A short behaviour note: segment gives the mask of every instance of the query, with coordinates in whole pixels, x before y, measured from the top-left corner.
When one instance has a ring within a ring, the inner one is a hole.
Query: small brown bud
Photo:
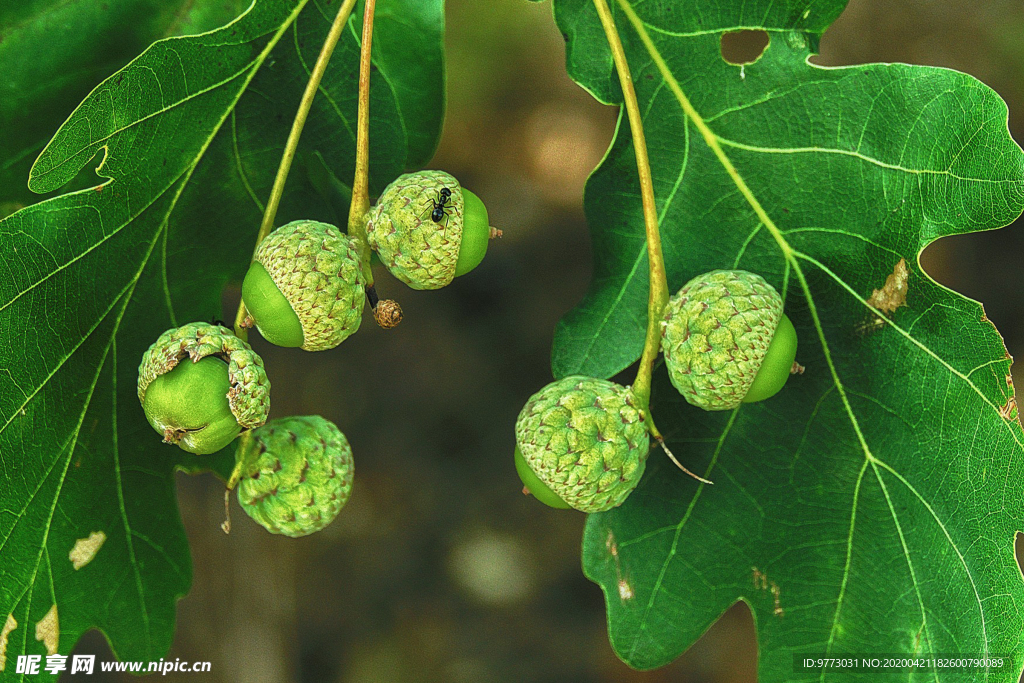
[[[381,328],[388,329],[395,327],[401,322],[403,315],[401,307],[396,301],[388,299],[379,302],[373,310],[373,314],[377,323]]]

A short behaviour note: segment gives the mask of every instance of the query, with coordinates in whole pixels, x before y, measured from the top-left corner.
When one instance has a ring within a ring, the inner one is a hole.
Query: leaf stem
[[[632,389],[644,408],[649,410],[651,383],[654,362],[660,350],[660,319],[669,297],[651,171],[640,110],[624,49],[606,0],[593,0],[605,32],[619,78],[633,141],[641,192],[649,265],[649,288],[648,321],[644,347],[636,379]]]
[[[358,90],[358,108],[355,170],[348,222],[348,235],[354,240],[368,287],[374,284],[370,264],[371,251],[367,241],[365,229],[365,217],[370,207],[369,196],[369,122],[370,84],[373,26],[375,0],[365,0],[360,56],[360,70]]]
[[[331,56],[339,40],[356,0],[345,0],[341,5],[332,25],[311,73],[297,111],[288,137],[257,237],[252,260],[261,242],[272,230],[286,182],[308,114]],[[235,335],[244,340],[247,339],[247,333],[242,324],[247,317],[244,302],[240,302],[236,315],[234,325]]]

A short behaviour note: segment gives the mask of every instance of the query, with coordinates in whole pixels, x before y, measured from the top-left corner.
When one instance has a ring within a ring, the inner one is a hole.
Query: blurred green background
[[[412,292],[382,272],[377,283],[382,297],[399,298],[407,316],[399,328],[384,332],[365,319],[362,331],[334,351],[314,355],[253,343],[266,362],[274,390],[273,417],[316,412],[339,424],[354,446],[358,466],[353,497],[339,519],[323,533],[299,540],[271,536],[245,516],[231,497],[233,531],[223,534],[223,485],[212,476],[179,477],[179,500],[194,554],[194,590],[180,603],[178,629],[170,659],[212,661],[212,674],[170,674],[163,680],[357,683],[658,682],[750,683],[756,680],[756,642],[749,610],[737,604],[687,653],[664,670],[636,673],[617,660],[608,644],[601,591],[580,574],[579,549],[584,515],[550,510],[523,495],[512,462],[514,420],[525,399],[550,379],[549,356],[553,325],[581,298],[590,278],[590,247],[581,207],[583,185],[611,139],[617,110],[600,105],[568,79],[563,67],[564,47],[548,4],[514,0],[448,0],[448,111],[442,143],[431,166],[451,171],[486,201],[494,224],[506,233],[477,270],[440,292]],[[820,65],[897,61],[948,67],[972,73],[1009,101],[1011,130],[1024,141],[1024,5],[1018,0],[854,0],[821,41]],[[937,281],[982,302],[1015,356],[1024,355],[1024,223],[1002,231],[941,240],[927,250],[921,261]],[[112,658],[101,635],[92,632],[76,650]],[[66,680],[130,680],[97,673]],[[229,320],[238,292],[227,292],[225,318]]]

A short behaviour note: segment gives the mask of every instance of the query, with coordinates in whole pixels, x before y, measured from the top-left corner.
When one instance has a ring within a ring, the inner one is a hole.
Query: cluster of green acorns
[[[783,299],[760,275],[740,270],[717,270],[694,277],[669,300],[661,321],[661,347],[671,383],[690,404],[709,411],[727,410],[775,396],[796,368],[797,335],[792,323],[783,312]],[[650,444],[648,417],[630,388],[598,377],[570,376],[549,384],[528,400],[515,425],[515,465],[526,490],[548,506],[592,512],[606,511],[621,504],[637,486],[644,471]]]
[[[261,358],[230,330],[217,324],[193,323],[164,332],[144,354],[139,368],[138,395],[149,424],[168,442],[197,455],[217,452],[246,432],[235,457],[242,468],[237,490],[239,503],[247,514],[271,532],[298,538],[322,529],[336,517],[350,496],[354,470],[351,447],[340,429],[320,416],[286,417],[269,422],[270,386]],[[268,343],[318,352],[335,347],[359,329],[367,291],[363,265],[353,240],[332,225],[303,219],[277,228],[260,244],[242,285],[242,299],[248,314],[245,325],[256,327]],[[387,187],[365,217],[366,240],[391,273],[414,289],[437,289],[473,269],[483,260],[490,239],[501,233],[489,227],[486,208],[478,197],[461,186],[453,176],[440,171],[421,171],[401,176]],[[382,319],[377,309],[374,315],[384,327],[396,323],[395,317]]]

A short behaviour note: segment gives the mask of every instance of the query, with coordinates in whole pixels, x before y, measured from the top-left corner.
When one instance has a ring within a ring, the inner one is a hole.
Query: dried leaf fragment
[[[101,531],[91,532],[87,538],[78,539],[69,554],[69,558],[72,563],[75,570],[79,570],[87,564],[91,562],[106,539],[105,533]]]

